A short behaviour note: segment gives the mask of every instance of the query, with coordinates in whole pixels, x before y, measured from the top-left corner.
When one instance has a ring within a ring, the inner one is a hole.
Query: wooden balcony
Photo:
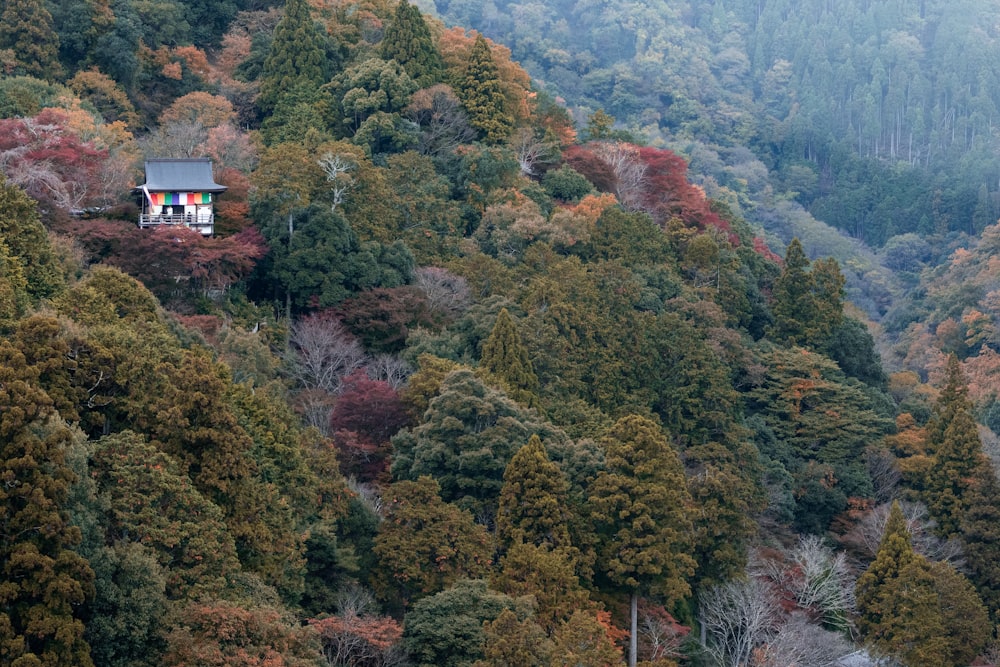
[[[202,234],[208,236],[213,234],[214,224],[214,214],[196,216],[183,214],[140,214],[139,219],[139,228],[159,227],[163,225],[174,226],[185,226],[200,232]]]

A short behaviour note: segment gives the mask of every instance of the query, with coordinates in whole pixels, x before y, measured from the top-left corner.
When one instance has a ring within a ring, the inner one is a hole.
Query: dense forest
[[[5,0],[0,25],[0,660],[15,667],[288,666],[835,666],[843,659],[925,667],[996,663],[1000,614],[1000,489],[994,467],[1000,458],[1000,224],[1000,174],[991,122],[996,73],[991,3],[891,2],[486,3],[457,1],[421,8],[404,0]],[[136,195],[144,158],[209,157],[224,192],[215,203],[214,236],[176,225],[140,230]]]

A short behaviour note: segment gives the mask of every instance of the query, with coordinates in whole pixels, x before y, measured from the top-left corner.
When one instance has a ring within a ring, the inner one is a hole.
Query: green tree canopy
[[[470,124],[479,131],[481,138],[488,144],[498,144],[509,136],[514,126],[513,116],[508,109],[502,83],[489,44],[481,34],[477,34],[475,41],[472,47],[464,74],[456,90],[469,117]]]
[[[958,533],[966,505],[965,496],[973,475],[982,465],[989,465],[983,453],[977,427],[968,398],[968,389],[956,356],[952,353],[948,360],[946,382],[935,405],[933,415],[927,427],[927,449],[931,459],[919,495],[926,502],[930,514],[937,523],[936,530],[941,537],[949,537]]]
[[[10,49],[15,55],[19,73],[52,80],[59,78],[63,70],[58,60],[59,51],[59,38],[54,29],[52,16],[40,0],[8,0],[0,17],[0,49]]]
[[[258,104],[266,111],[273,110],[283,95],[299,87],[316,88],[328,82],[334,64],[333,51],[323,29],[312,19],[309,3],[305,0],[290,0],[286,3],[284,16],[275,29],[274,36],[264,63]]]
[[[547,546],[551,548],[565,548],[571,546],[569,527],[569,486],[559,466],[551,461],[539,436],[535,434],[512,457],[504,473],[496,520],[496,536],[501,545],[507,547],[522,543]]]
[[[511,610],[520,621],[530,615],[530,604],[525,600],[517,600],[489,590],[485,581],[464,579],[448,589],[418,601],[407,615],[403,637],[403,645],[419,667],[464,667],[485,656],[483,652],[486,638],[482,624],[495,620],[506,610]]]
[[[7,341],[0,341],[0,498],[0,659],[11,665],[93,665],[79,614],[83,604],[93,596],[93,571],[85,559],[74,551],[81,539],[80,528],[71,525],[66,503],[75,477],[65,458],[73,437],[70,429],[52,410],[50,400],[37,384],[37,371],[27,365],[24,357]]]
[[[10,183],[0,174],[0,242],[4,243],[12,260],[20,263],[28,294],[34,300],[53,296],[63,288],[63,279],[45,229],[41,223],[35,202],[16,186]]]
[[[591,516],[597,529],[599,539],[598,568],[611,583],[629,591],[631,595],[632,640],[630,651],[630,665],[635,665],[637,622],[637,602],[640,592],[651,592],[677,601],[690,593],[688,580],[694,572],[695,562],[691,556],[692,526],[689,515],[691,503],[681,462],[657,424],[647,418],[632,415],[619,419],[601,441],[606,451],[605,470],[599,473],[590,489]]]
[[[787,248],[784,266],[781,274],[775,282],[772,297],[772,313],[775,321],[770,334],[776,341],[807,347],[822,346],[841,322],[843,314],[844,278],[835,259],[819,260],[811,265],[798,238],[794,238]]]
[[[409,604],[424,596],[440,592],[461,579],[484,576],[489,566],[490,552],[490,538],[485,528],[475,523],[471,514],[441,500],[439,486],[431,477],[421,476],[415,481],[399,481],[388,488],[385,518],[375,539],[374,549],[381,575],[377,585],[384,597]]]
[[[401,65],[420,88],[425,88],[439,82],[443,76],[443,64],[423,15],[419,8],[405,0],[401,0],[397,6],[392,20],[386,28],[380,47],[381,57],[385,60],[394,60]]]
[[[539,388],[538,379],[534,372],[530,357],[518,333],[517,326],[507,308],[502,308],[497,317],[495,325],[488,338],[483,342],[479,367],[498,380],[511,398],[530,406],[537,402],[536,396]]]
[[[392,472],[397,479],[415,479],[421,475],[430,475],[440,482],[442,497],[449,502],[457,502],[463,507],[492,516],[503,484],[503,474],[512,456],[532,435],[537,434],[548,442],[561,444],[567,440],[565,434],[497,391],[488,387],[470,371],[460,369],[449,374],[441,384],[439,395],[432,399],[418,426],[402,431],[393,438],[394,456]]]

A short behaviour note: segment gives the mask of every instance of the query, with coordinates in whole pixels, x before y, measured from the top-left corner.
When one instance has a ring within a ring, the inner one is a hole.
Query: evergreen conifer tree
[[[456,89],[468,115],[470,124],[478,131],[480,136],[486,144],[499,144],[510,135],[514,125],[513,118],[508,110],[498,69],[487,41],[481,34],[477,34],[464,75]]]
[[[522,543],[558,548],[570,546],[568,503],[569,485],[558,465],[549,459],[541,439],[536,435],[532,435],[528,443],[513,456],[504,473],[504,483],[500,493],[496,522],[497,539],[503,547]]]
[[[28,295],[34,300],[53,296],[63,288],[63,279],[46,231],[40,220],[36,202],[17,186],[7,182],[0,173],[0,242],[4,243],[11,259],[21,265]]]
[[[83,637],[84,626],[76,614],[88,597],[92,597],[94,573],[85,559],[72,550],[81,540],[80,529],[70,524],[67,508],[70,487],[75,478],[64,457],[72,438],[70,429],[54,414],[49,397],[37,386],[37,372],[9,342],[0,340],[0,663],[27,667],[38,665],[92,667],[90,650]]]
[[[423,89],[440,81],[443,75],[443,64],[426,22],[419,8],[410,4],[405,0],[401,0],[396,8],[393,20],[387,27],[381,45],[381,57],[385,60],[394,60],[402,66],[410,77]]]
[[[894,502],[891,509],[875,559],[858,579],[856,586],[856,601],[858,613],[858,626],[862,634],[876,641],[886,632],[882,624],[891,601],[887,599],[885,590],[888,583],[899,577],[901,571],[918,557],[913,549],[911,535],[901,508],[898,502]]]
[[[961,518],[961,540],[972,580],[995,622],[1000,618],[1000,485],[993,467],[987,461],[974,472],[965,496],[965,509]]]
[[[892,507],[876,558],[858,580],[856,588],[858,628],[875,653],[899,658],[903,664],[931,667],[949,667],[968,664],[984,647],[991,631],[986,609],[968,580],[947,563],[930,561],[913,550],[911,539],[902,511],[897,501]]]
[[[810,262],[798,238],[793,238],[787,248],[783,270],[773,287],[772,312],[775,321],[771,334],[775,339],[799,345],[805,344],[809,325],[814,315],[815,307],[812,297],[812,288],[809,274]]]
[[[931,456],[931,463],[926,473],[921,494],[931,516],[937,523],[936,532],[942,537],[949,537],[958,533],[966,506],[965,497],[971,479],[977,470],[986,463],[971,406],[967,396],[968,391],[957,357],[951,354],[948,361],[946,383],[937,400],[932,418],[928,425],[928,452]]]
[[[532,362],[517,330],[516,324],[507,309],[503,308],[498,315],[494,328],[483,344],[480,364],[480,368],[499,380],[510,397],[529,406],[537,402],[538,379],[534,372]]]
[[[690,553],[692,527],[687,511],[691,503],[681,462],[657,424],[641,416],[631,415],[618,420],[602,441],[606,454],[606,469],[597,476],[591,488],[591,515],[601,541],[598,555],[600,568],[614,585],[631,591],[631,621],[630,666],[636,665],[637,605],[640,592],[649,591],[677,601],[690,591],[687,580],[694,572],[695,562]]]
[[[793,238],[787,249],[783,270],[773,286],[772,311],[774,323],[769,334],[776,340],[783,343],[808,347],[817,347],[825,344],[842,321],[843,315],[844,278],[835,259],[829,258],[810,263],[798,238]]]
[[[282,96],[299,88],[314,89],[326,83],[331,75],[331,55],[328,40],[311,16],[309,3],[305,0],[287,0],[284,16],[275,28],[273,40],[264,63],[258,103],[261,108],[269,112],[273,110]]]
[[[0,16],[0,49],[10,49],[15,55],[18,67],[23,73],[43,79],[53,80],[61,76],[62,68],[58,60],[59,48],[59,38],[53,27],[53,18],[41,0],[7,0],[4,11]]]

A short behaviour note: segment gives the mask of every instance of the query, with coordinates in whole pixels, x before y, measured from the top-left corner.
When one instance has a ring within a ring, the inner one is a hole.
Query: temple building
[[[184,225],[210,237],[214,231],[214,217],[213,204],[215,196],[225,191],[226,187],[215,183],[210,158],[153,158],[145,161],[145,183],[132,190],[141,196],[139,223],[140,228],[156,227],[162,225]]]

